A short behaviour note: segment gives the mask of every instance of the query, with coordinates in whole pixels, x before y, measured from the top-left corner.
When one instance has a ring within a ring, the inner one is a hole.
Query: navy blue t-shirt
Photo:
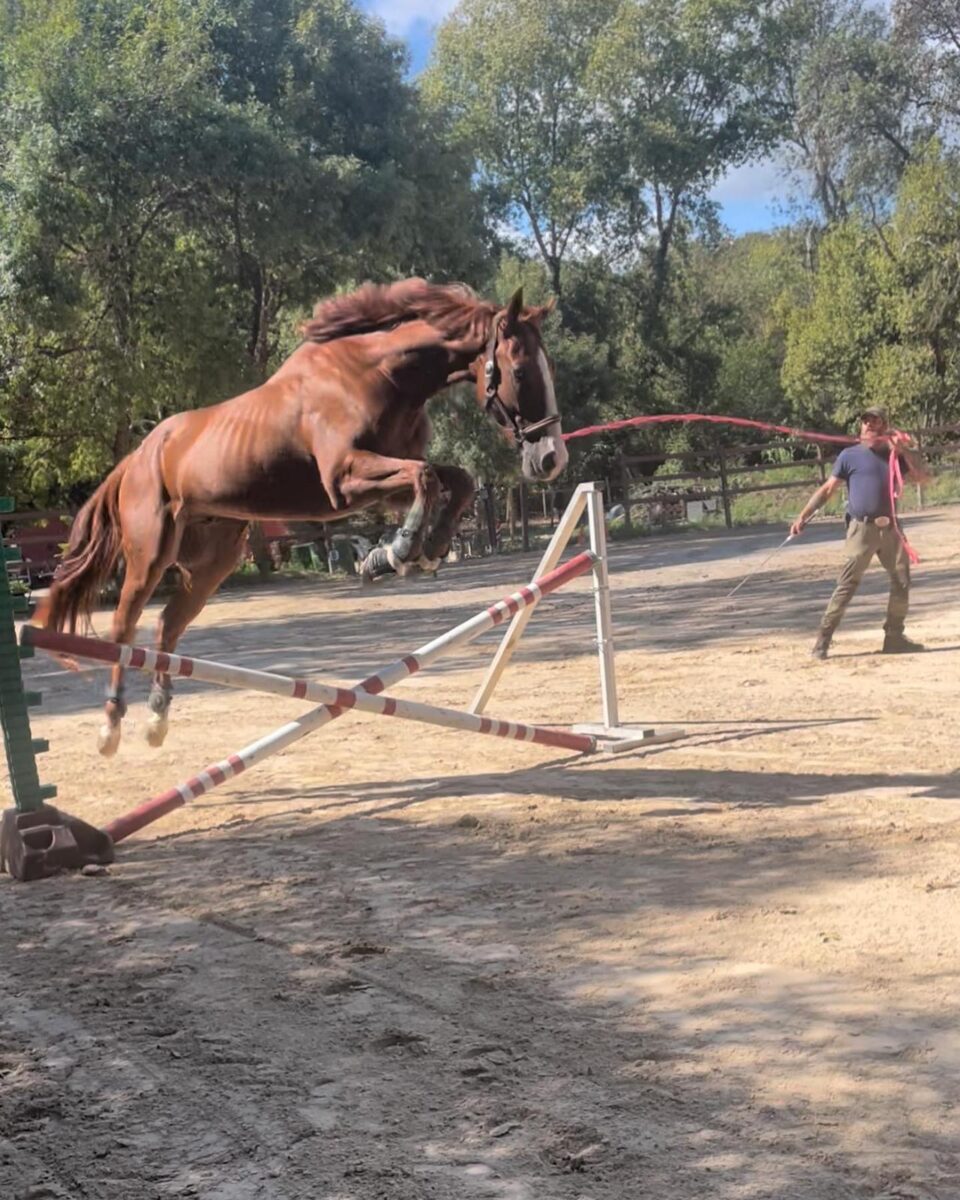
[[[847,511],[853,518],[876,517],[882,515],[892,516],[889,492],[889,460],[887,451],[875,451],[861,443],[846,447],[835,460],[832,474],[846,483],[848,491]],[[899,459],[902,474],[906,476],[909,468],[902,454]]]

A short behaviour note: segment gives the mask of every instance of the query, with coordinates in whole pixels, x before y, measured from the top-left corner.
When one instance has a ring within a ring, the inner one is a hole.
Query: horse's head
[[[505,310],[495,316],[477,375],[478,400],[520,450],[524,478],[537,482],[547,482],[560,475],[568,460],[568,453],[562,436],[551,368],[541,339],[540,324],[553,305],[524,309],[521,287],[514,294]]]

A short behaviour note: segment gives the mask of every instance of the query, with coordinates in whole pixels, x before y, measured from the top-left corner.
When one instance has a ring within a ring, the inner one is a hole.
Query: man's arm
[[[894,451],[902,456],[907,466],[911,482],[921,485],[930,482],[933,478],[933,474],[924,462],[916,449],[910,448],[901,441],[897,441],[894,446]]]
[[[814,492],[790,527],[790,536],[797,536],[802,533],[805,526],[814,514],[821,507],[835,494],[841,489],[843,481],[837,476],[833,475]]]

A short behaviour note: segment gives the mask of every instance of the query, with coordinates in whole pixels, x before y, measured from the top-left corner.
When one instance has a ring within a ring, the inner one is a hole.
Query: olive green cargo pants
[[[829,639],[836,630],[866,571],[875,554],[890,577],[891,585],[884,629],[887,634],[902,634],[909,606],[910,569],[908,556],[893,524],[884,527],[851,518],[847,527],[846,544],[847,560],[839,576],[836,587],[823,616],[820,627],[820,635]]]

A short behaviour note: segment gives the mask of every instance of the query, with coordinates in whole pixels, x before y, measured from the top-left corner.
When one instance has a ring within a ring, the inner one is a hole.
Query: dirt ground
[[[908,526],[920,554],[909,632],[929,645],[924,656],[879,656],[886,577],[871,571],[825,664],[808,657],[813,633],[841,559],[840,525],[825,521],[787,547],[725,606],[723,594],[783,538],[783,530],[681,535],[615,546],[611,555],[623,719],[685,726],[685,740],[615,758],[578,758],[536,747],[351,714],[122,844],[108,875],[0,885],[0,1197],[243,1200],[840,1200],[952,1200],[960,1195],[960,750],[957,745],[960,509],[933,511]],[[525,580],[536,557],[448,566],[439,578],[362,594],[356,585],[280,585],[218,598],[183,642],[186,653],[350,682],[424,642]],[[25,673],[46,695],[34,731],[52,741],[41,768],[66,810],[102,823],[301,712],[303,704],[179,683],[168,743],[155,752],[144,745],[146,679],[131,680],[135,699],[117,758],[103,762],[95,751],[104,673],[67,675],[39,656]],[[551,724],[599,718],[589,584],[581,581],[544,602],[489,711]],[[461,705],[470,699],[495,642],[489,637],[396,689],[408,696]]]

